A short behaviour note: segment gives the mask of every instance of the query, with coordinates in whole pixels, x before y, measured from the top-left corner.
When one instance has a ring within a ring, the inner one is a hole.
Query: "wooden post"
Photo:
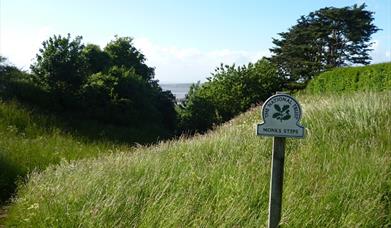
[[[289,94],[281,92],[277,92],[277,94],[270,97],[266,100],[262,107],[262,115],[263,123],[257,125],[256,130],[256,135],[273,136],[272,160],[271,165],[271,175],[269,195],[269,209],[268,228],[278,228],[281,218],[282,198],[283,186],[285,142],[285,138],[289,137],[292,138],[303,138],[305,129],[300,123],[301,115],[301,108],[299,103],[292,97]]]
[[[273,137],[273,147],[272,156],[271,175],[270,190],[269,201],[269,213],[268,228],[274,228],[278,227],[281,217],[282,194],[283,188],[284,163],[285,143],[285,138],[281,137]]]

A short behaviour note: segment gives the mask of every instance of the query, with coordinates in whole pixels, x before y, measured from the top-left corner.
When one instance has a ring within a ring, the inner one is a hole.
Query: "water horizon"
[[[175,96],[177,101],[182,101],[186,96],[189,91],[191,85],[195,83],[159,83],[163,90],[167,90],[171,91],[174,96]]]

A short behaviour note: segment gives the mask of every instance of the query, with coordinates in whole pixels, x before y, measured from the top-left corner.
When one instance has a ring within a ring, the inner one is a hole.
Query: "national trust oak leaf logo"
[[[285,120],[289,120],[291,117],[289,107],[290,107],[289,105],[285,105],[281,108],[278,104],[275,104],[274,107],[277,112],[274,113],[272,117],[273,118],[281,121],[281,122]]]

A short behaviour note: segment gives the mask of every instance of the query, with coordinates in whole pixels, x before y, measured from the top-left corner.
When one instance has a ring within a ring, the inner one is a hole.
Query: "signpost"
[[[256,131],[257,135],[269,136],[273,136],[273,143],[271,175],[269,205],[269,214],[268,227],[273,228],[278,227],[281,217],[281,208],[283,184],[284,164],[285,142],[285,137],[304,138],[304,127],[300,125],[301,113],[301,108],[299,103],[294,98],[287,94],[283,93],[277,93],[266,100],[262,108],[262,117],[264,122],[257,125]]]

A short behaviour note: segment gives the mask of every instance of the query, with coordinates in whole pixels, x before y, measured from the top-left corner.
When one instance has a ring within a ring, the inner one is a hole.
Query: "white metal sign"
[[[263,104],[262,111],[262,117],[264,122],[257,125],[257,135],[271,136],[280,137],[289,137],[304,138],[304,128],[299,122],[302,114],[300,105],[294,98],[289,95],[285,94],[278,94],[272,96]]]

